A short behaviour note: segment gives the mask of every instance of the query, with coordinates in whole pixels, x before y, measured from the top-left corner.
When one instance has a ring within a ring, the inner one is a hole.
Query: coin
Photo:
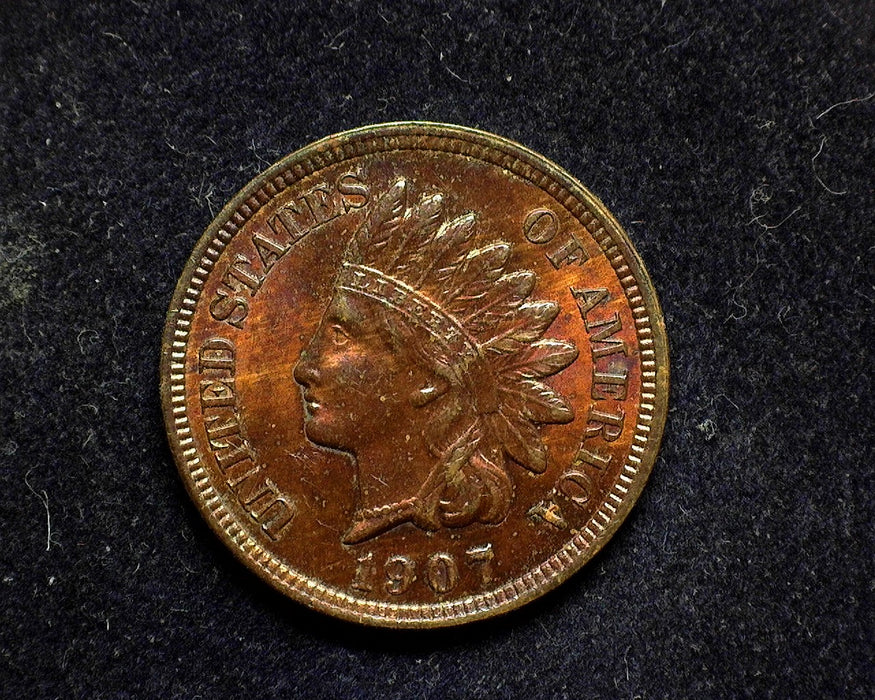
[[[221,212],[199,241],[171,301],[162,347],[161,394],[170,445],[186,487],[207,522],[239,560],[274,587],[296,600],[346,620],[388,627],[436,627],[463,623],[511,610],[557,586],[592,558],[625,519],[647,480],[657,454],[666,414],[669,360],[663,319],[651,282],[625,232],[600,201],[560,167],[518,144],[481,131],[442,124],[407,122],[366,127],[325,138],[280,160],[244,188]]]

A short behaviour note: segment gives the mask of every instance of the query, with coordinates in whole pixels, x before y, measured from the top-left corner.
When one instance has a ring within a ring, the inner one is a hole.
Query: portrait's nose
[[[299,359],[293,370],[293,376],[296,382],[304,387],[309,386],[316,382],[318,378],[318,372],[312,360],[309,350],[304,350],[301,354]]]

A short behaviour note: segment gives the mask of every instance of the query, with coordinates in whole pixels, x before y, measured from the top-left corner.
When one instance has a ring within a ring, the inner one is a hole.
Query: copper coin
[[[594,556],[629,513],[654,464],[666,415],[669,361],[663,320],[651,282],[623,229],[600,201],[560,167],[517,144],[477,130],[431,123],[395,123],[352,130],[314,143],[274,164],[236,195],[201,237],[172,298],[163,341],[161,391],[170,444],[186,487],[210,526],[245,565],[282,592],[323,612],[357,622],[394,627],[435,627],[462,623],[511,610],[557,586]]]

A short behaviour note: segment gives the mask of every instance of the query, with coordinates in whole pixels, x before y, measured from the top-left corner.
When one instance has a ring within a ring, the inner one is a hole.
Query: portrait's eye
[[[350,338],[349,334],[339,325],[333,325],[332,328],[332,335],[333,341],[335,346],[341,346],[346,345]]]

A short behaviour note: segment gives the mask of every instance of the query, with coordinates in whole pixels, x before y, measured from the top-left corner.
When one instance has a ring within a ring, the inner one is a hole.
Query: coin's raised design
[[[567,367],[579,354],[571,343],[540,338],[560,311],[557,302],[528,300],[538,277],[531,271],[505,272],[512,245],[500,240],[476,248],[474,212],[448,219],[444,212],[445,197],[439,192],[423,193],[421,200],[408,208],[408,185],[402,178],[381,196],[349,241],[330,302],[317,330],[295,368],[294,376],[303,389],[306,435],[317,444],[349,452],[355,457],[359,490],[355,522],[342,538],[345,544],[357,544],[408,521],[426,530],[504,521],[514,491],[506,457],[535,474],[545,471],[548,457],[536,424],[571,422],[574,413],[558,393],[540,380]]]
[[[562,582],[594,555],[623,520],[641,491],[656,457],[666,411],[668,360],[663,322],[650,281],[624,232],[600,202],[560,168],[516,144],[476,130],[425,123],[399,123],[354,130],[318,142],[275,164],[237,195],[206,231],[183,275],[168,313],[162,356],[162,396],[170,443],[186,486],[210,525],[247,566],[291,597],[346,619],[386,626],[425,627],[460,623],[512,609]]]

